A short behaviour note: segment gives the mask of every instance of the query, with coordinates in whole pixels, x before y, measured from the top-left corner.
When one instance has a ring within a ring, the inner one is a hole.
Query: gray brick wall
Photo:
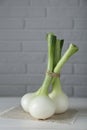
[[[47,54],[47,44],[45,40],[45,37],[46,33],[50,32],[54,32],[58,37],[59,38],[65,39],[65,43],[64,47],[63,52],[67,49],[68,45],[73,42],[79,46],[79,52],[73,56],[71,58],[67,63],[62,70],[61,75],[61,80],[63,88],[63,89],[69,96],[82,97],[87,97],[87,0],[0,0],[0,96],[22,96],[24,93],[34,91],[40,86],[44,78],[45,70],[46,72]]]

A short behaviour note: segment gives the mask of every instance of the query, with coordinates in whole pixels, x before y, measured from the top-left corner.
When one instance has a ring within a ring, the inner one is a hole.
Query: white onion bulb
[[[31,102],[29,106],[29,111],[32,116],[37,119],[45,119],[51,117],[55,112],[55,105],[53,101],[47,96],[38,96],[34,98]]]
[[[21,105],[25,112],[28,112],[29,105],[34,96],[34,93],[28,93],[24,95],[21,99]]]
[[[67,110],[69,106],[69,102],[67,94],[66,96],[63,92],[61,93],[60,93],[56,95],[55,96],[50,94],[49,97],[50,95],[50,97],[54,102],[56,106],[55,114],[56,112],[56,114],[61,113],[65,113],[63,112],[67,111]]]

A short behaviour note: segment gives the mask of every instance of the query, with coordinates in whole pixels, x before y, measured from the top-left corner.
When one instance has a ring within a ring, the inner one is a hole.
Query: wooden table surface
[[[44,122],[33,122],[33,124],[31,120],[31,122],[27,120],[19,119],[4,119],[4,118],[2,119],[1,117],[0,122],[0,130],[34,130],[32,129],[36,130],[40,129],[53,130],[57,129],[61,130],[59,129],[64,130],[87,130],[87,98],[70,98],[69,100],[70,104],[70,108],[75,108],[81,112],[79,116],[77,118],[74,124],[61,124],[59,123],[55,125],[51,124],[47,123],[49,124],[44,124]],[[0,97],[0,113],[9,108],[13,106],[16,106],[20,104],[20,99],[22,98],[11,97],[13,98],[7,97]]]

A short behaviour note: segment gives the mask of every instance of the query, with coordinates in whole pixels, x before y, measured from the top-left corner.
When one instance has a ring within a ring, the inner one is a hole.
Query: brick
[[[32,51],[36,52],[41,51],[39,52],[46,51],[47,53],[47,42],[45,41],[23,41],[22,45],[23,43],[23,51],[27,52],[26,51],[32,52]]]
[[[82,53],[86,53],[87,51],[87,41],[74,41],[71,43],[75,43],[79,48],[79,52]]]
[[[68,86],[65,85],[64,84],[62,88],[66,95],[67,94],[69,97],[73,96],[73,89],[71,85],[66,85]]]
[[[80,0],[80,6],[84,7],[87,6],[87,1],[85,0]]]
[[[48,6],[63,6],[61,7],[66,6],[77,6],[79,4],[78,0],[72,0],[74,1],[70,0],[64,0],[66,1],[62,0],[61,1],[59,0],[43,0],[45,1],[39,0],[31,0],[31,6],[43,6],[47,7]]]
[[[7,63],[26,63],[24,64],[29,63],[41,63],[45,62],[46,54],[42,53],[30,53],[26,52],[28,53],[20,52],[12,52],[14,53],[8,52],[0,52],[0,62]]]
[[[30,18],[35,17],[45,17],[46,15],[46,8],[38,7],[29,7],[31,8],[26,8],[27,13],[27,17],[32,17]]]
[[[60,19],[62,18],[59,19],[55,18],[57,19],[52,19],[44,18],[36,19],[32,18],[34,19],[26,19],[26,28],[29,29],[31,28],[36,29],[40,28],[43,29],[55,29],[60,28],[65,29],[74,27],[73,26],[73,24],[72,19],[68,18],[69,19],[65,18],[67,19],[64,18]]]
[[[34,92],[38,90],[40,86],[41,85],[28,85],[27,88],[27,93],[30,92]]]
[[[33,30],[29,31],[31,30],[27,31],[29,30],[4,30],[0,31],[0,39],[3,40],[27,40],[25,41],[30,40],[44,40],[46,35],[46,32],[42,31]]]
[[[65,85],[87,85],[87,75],[61,75],[61,82]]]
[[[58,32],[56,30],[56,34],[61,38],[67,40],[78,41],[82,40],[80,41],[84,41],[87,40],[87,31],[85,30],[79,30],[81,31],[77,30],[62,30]]]
[[[1,0],[0,3],[0,7],[7,6],[8,6],[8,1],[6,0],[2,1],[4,0]]]
[[[8,7],[10,8],[6,7],[0,7],[0,16],[7,17],[44,17],[46,14],[46,9],[44,8],[40,8],[38,7],[39,8],[35,7],[36,8],[28,7],[24,8],[26,7]]]
[[[77,30],[63,30],[63,29],[58,31],[54,29],[47,29],[43,30],[37,30],[39,31],[35,30],[4,30],[0,31],[0,39],[3,40],[23,40],[25,41],[30,40],[37,41],[35,40],[40,41],[38,40],[42,41],[45,40],[46,34],[49,32],[54,32],[58,37],[60,39],[71,40],[78,41],[82,40],[80,41],[86,41],[87,39],[87,30],[79,30],[81,31]]]
[[[11,97],[18,96],[23,96],[25,93],[25,86],[21,85],[0,85],[0,96],[6,96],[4,97],[11,96]]]
[[[69,59],[69,61],[67,62],[72,63],[79,63],[77,64],[82,63],[87,63],[87,59],[86,56],[87,58],[87,53],[76,52],[78,53],[74,55]]]
[[[72,64],[65,64],[63,68],[62,69],[61,73],[64,74],[71,74],[72,72]]]
[[[5,85],[35,85],[42,84],[42,82],[44,78],[44,76],[42,75],[31,75],[27,74],[29,75],[25,74],[21,74],[17,75],[18,74],[12,75],[14,74],[9,74],[7,75],[0,75],[0,84]]]
[[[5,17],[22,17],[26,16],[26,8],[22,7],[8,7],[10,8],[6,7],[0,7],[0,16]]]
[[[49,6],[49,0],[31,0],[31,6],[39,6],[37,7],[41,6],[39,7],[44,6],[46,7]]]
[[[77,29],[87,29],[87,19],[75,19],[74,21],[75,23],[74,28]]]
[[[28,64],[28,73],[31,74],[45,74],[46,72],[46,66],[48,66],[44,63],[45,64]]]
[[[16,42],[12,41],[7,42],[9,41],[0,41],[0,52],[4,52],[2,51],[6,52],[10,52],[11,50],[11,52],[16,51],[20,51],[21,50],[21,46],[20,42],[18,42],[14,41]]]
[[[68,17],[72,17],[76,18],[74,17],[79,18],[86,18],[87,14],[87,8],[85,7],[86,8],[81,7],[77,8],[78,7],[70,7],[66,8],[60,7],[59,8],[55,7],[48,7],[47,10],[47,16],[52,18],[57,17],[61,18],[62,17],[66,17],[64,16]]]
[[[20,74],[25,73],[25,65],[23,64],[14,63],[14,64],[7,63],[3,64],[5,63],[0,63],[0,74]]]
[[[78,6],[79,2],[78,0],[50,0],[50,6],[56,6],[61,7],[59,6],[63,7],[76,6]]]
[[[23,6],[21,7],[25,6],[29,6],[30,4],[30,0],[7,0],[8,5],[9,6]],[[5,1],[6,1],[6,0],[5,0]]]
[[[4,18],[0,18],[0,29],[22,29],[23,27],[23,21],[20,19],[14,19]]]
[[[77,40],[79,41],[69,40],[67,41],[65,41],[64,48],[63,48],[65,51],[65,47],[67,49],[69,44],[72,43],[76,44],[78,46],[79,50],[77,53],[82,53],[80,54],[85,53],[87,52],[87,41],[85,41],[79,40],[81,41]],[[66,44],[66,47],[65,46]]]
[[[87,97],[87,86],[74,86],[74,96],[77,97]]]
[[[87,64],[74,64],[74,72],[77,74],[87,74]]]

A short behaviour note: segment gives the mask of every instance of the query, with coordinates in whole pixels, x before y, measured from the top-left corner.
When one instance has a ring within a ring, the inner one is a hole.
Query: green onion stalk
[[[62,40],[57,39],[56,42],[55,47],[54,60],[54,69],[59,61],[60,61],[61,57],[62,50],[64,42],[63,38]],[[61,90],[60,76],[60,71],[59,73],[58,76],[59,74],[58,78],[53,78],[52,85],[53,89],[53,93],[56,89],[58,89],[57,94],[59,92],[59,88]],[[57,71],[57,73],[58,73],[58,72]]]
[[[51,83],[52,79],[52,77],[47,74],[47,72],[53,72],[54,60],[55,44],[56,44],[56,36],[51,33],[47,34],[48,50],[48,61],[47,66],[46,75],[42,85],[38,91],[37,90],[37,94],[42,94],[40,95],[44,94],[48,95],[48,89]]]

